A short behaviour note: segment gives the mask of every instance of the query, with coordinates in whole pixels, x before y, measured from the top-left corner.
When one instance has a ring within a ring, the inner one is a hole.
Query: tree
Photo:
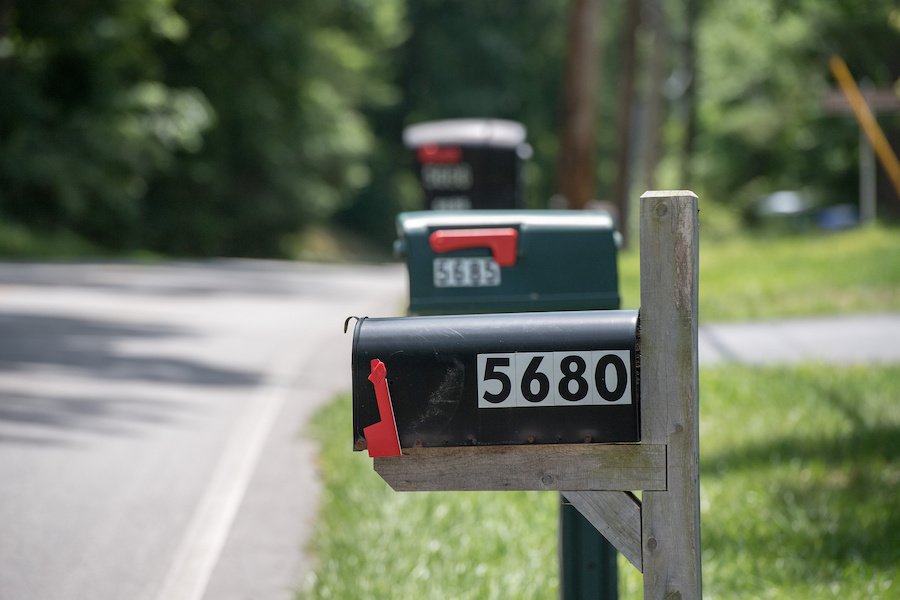
[[[250,5],[232,0],[182,0],[174,9],[173,0],[74,0],[61,6],[41,0],[16,3],[0,46],[0,86],[4,91],[0,112],[0,217],[45,232],[69,230],[106,249],[145,248],[175,254],[270,256],[282,253],[282,239],[312,220],[327,218],[369,180],[366,159],[372,148],[372,136],[361,109],[393,100],[383,72],[384,52],[404,39],[402,0],[346,0],[336,3],[265,0]]]
[[[637,30],[640,23],[641,0],[628,0],[622,44],[617,121],[616,175],[613,181],[611,198],[618,210],[619,223],[618,227],[623,236],[623,244],[626,248],[629,240],[630,174],[632,163],[632,108],[635,101],[636,41]]]
[[[403,39],[402,3],[397,0],[370,2],[351,0],[336,4],[267,0],[250,5],[236,1],[185,0],[179,7],[194,29],[182,45],[169,44],[164,50],[168,79],[179,85],[194,84],[208,97],[217,114],[217,127],[208,134],[201,152],[181,158],[177,171],[156,183],[148,197],[148,243],[153,247],[162,247],[171,252],[255,256],[280,255],[284,237],[297,231],[307,223],[326,220],[372,177],[366,162],[373,148],[373,138],[361,108],[389,103],[394,94],[382,73],[386,50]]]
[[[825,91],[834,84],[829,78],[828,59],[834,52],[843,56],[860,79],[867,78],[878,86],[892,85],[900,73],[900,34],[889,25],[896,4],[883,0],[864,0],[821,3],[808,0],[785,2],[745,0],[725,3],[708,3],[698,22],[698,124],[694,165],[705,194],[743,210],[761,195],[782,189],[804,189],[824,203],[855,201],[858,135],[854,121],[826,116],[821,103]]]
[[[174,151],[196,145],[209,122],[205,100],[191,89],[171,89],[159,81],[160,64],[151,49],[158,40],[174,40],[184,35],[185,25],[167,0],[153,0],[141,3],[74,0],[62,6],[38,0],[13,4],[5,25],[6,33],[0,41],[0,89],[4,89],[0,112],[0,218],[47,232],[70,230],[110,249],[126,246],[139,224],[139,204],[150,178],[170,165]]]

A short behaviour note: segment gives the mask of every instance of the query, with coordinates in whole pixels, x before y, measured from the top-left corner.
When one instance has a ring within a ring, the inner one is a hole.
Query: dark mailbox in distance
[[[403,136],[404,144],[415,151],[418,177],[426,198],[426,208],[433,210],[512,209],[521,208],[520,162],[531,154],[531,149],[525,141],[526,131],[523,125],[517,122],[497,119],[453,119],[420,123],[406,127]]]
[[[355,449],[360,450],[367,447],[366,430],[379,423],[392,432],[395,425],[400,448],[534,444],[636,442],[640,440],[637,381],[637,311],[576,311],[363,319],[356,323],[352,348],[352,385]],[[392,415],[379,406],[377,391],[386,384]]]
[[[529,311],[615,309],[619,307],[616,234],[611,216],[604,211],[533,211],[410,212],[398,215],[396,253],[405,257],[409,273],[410,297],[409,313],[418,315]]]

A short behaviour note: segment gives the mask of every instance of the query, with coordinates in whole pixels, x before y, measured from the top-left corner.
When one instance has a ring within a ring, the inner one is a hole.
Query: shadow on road
[[[260,383],[260,374],[214,366],[186,358],[150,355],[124,350],[121,346],[142,340],[147,341],[191,337],[191,331],[165,325],[138,325],[79,318],[17,313],[0,315],[0,443],[68,445],[73,441],[62,432],[78,432],[106,435],[132,435],[139,426],[170,421],[178,413],[188,410],[187,404],[176,400],[184,397],[185,388],[252,389]]]
[[[115,324],[103,321],[28,314],[0,314],[0,344],[0,371],[43,366],[53,366],[85,372],[95,378],[217,386],[254,386],[260,380],[256,374],[218,368],[190,360],[156,357],[124,355],[115,345],[121,341],[136,338],[155,338],[190,335],[185,331],[165,326],[142,326]]]
[[[63,430],[77,430],[104,435],[130,435],[134,433],[134,426],[170,422],[172,413],[184,410],[177,403],[157,400],[117,399],[93,397],[52,397],[48,395],[4,394],[0,406],[0,442],[34,445],[48,445],[63,446],[71,443],[58,434]],[[14,427],[1,427],[4,422],[13,425],[24,425],[28,427],[27,431]]]

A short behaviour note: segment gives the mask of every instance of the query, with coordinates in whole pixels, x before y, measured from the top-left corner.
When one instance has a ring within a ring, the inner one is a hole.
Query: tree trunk
[[[656,176],[656,169],[659,163],[664,104],[663,88],[666,75],[665,69],[668,46],[668,33],[664,10],[661,0],[648,0],[650,24],[653,35],[653,44],[648,63],[648,68],[647,115],[644,140],[644,184],[647,190],[657,189]]]
[[[617,112],[617,129],[618,145],[616,155],[616,173],[611,200],[617,206],[619,221],[618,229],[623,237],[623,247],[627,247],[629,235],[629,179],[631,162],[632,114],[633,105],[636,55],[636,32],[640,22],[641,0],[628,0],[625,28],[622,43],[619,89],[619,104]]]
[[[557,167],[557,188],[559,195],[565,199],[568,207],[574,209],[583,209],[595,195],[596,116],[597,108],[597,83],[599,75],[600,51],[596,31],[600,16],[601,0],[572,0],[568,32],[568,48],[564,76],[564,100]]]
[[[687,0],[686,7],[686,16],[687,26],[686,37],[684,41],[684,53],[685,67],[688,73],[688,84],[684,93],[684,100],[686,112],[686,120],[685,131],[682,146],[682,154],[681,173],[683,183],[681,187],[688,189],[693,188],[691,162],[693,157],[697,125],[696,94],[696,68],[695,31],[700,9],[699,0]]]
[[[0,38],[5,37],[9,29],[10,21],[14,4],[14,0],[0,0]]]

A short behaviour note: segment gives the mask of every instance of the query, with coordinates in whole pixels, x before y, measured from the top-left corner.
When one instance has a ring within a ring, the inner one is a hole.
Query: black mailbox
[[[531,444],[637,442],[640,438],[636,364],[638,360],[637,333],[638,311],[598,311],[525,313],[362,319],[356,323],[352,349],[353,424],[356,450],[367,448],[373,456],[399,455],[400,448]]]
[[[433,210],[502,209],[521,208],[520,160],[531,155],[531,148],[525,143],[526,131],[522,124],[512,121],[492,119],[454,119],[421,123],[409,126],[403,132],[404,144],[416,152],[418,177],[426,197],[426,208]]]

